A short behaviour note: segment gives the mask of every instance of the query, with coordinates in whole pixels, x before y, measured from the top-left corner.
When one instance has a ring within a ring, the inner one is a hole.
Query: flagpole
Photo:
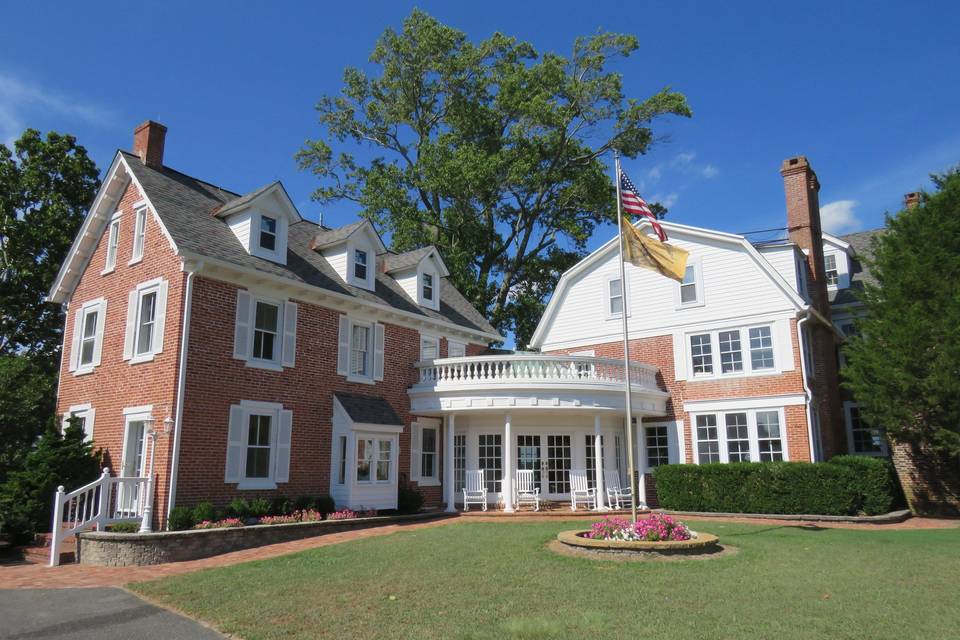
[[[621,209],[621,200],[619,155],[618,151],[614,149],[615,167],[614,182],[616,186],[617,218],[618,228],[619,264],[622,305],[622,323],[624,360],[627,459],[631,491],[631,511],[633,524],[637,522],[637,484],[635,474],[632,415],[632,400],[628,332],[626,283],[625,276],[625,264],[623,248],[623,219]]]

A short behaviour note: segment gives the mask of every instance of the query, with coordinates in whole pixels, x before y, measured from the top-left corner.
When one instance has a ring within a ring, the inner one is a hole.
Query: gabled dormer
[[[385,253],[386,249],[377,233],[370,222],[366,220],[362,220],[334,229],[326,229],[317,233],[310,245],[311,249],[320,253],[337,273],[343,281],[351,285],[374,291],[377,265],[377,255]]]
[[[828,291],[833,291],[850,287],[854,254],[852,246],[841,238],[825,232],[822,235],[823,242],[824,264],[825,277]]]
[[[215,212],[215,216],[225,222],[249,254],[281,264],[286,264],[289,225],[303,220],[280,182],[278,181],[226,203]]]
[[[435,310],[439,310],[442,278],[447,277],[449,273],[436,248],[432,246],[423,248],[400,254],[390,254],[384,257],[384,269],[385,273],[392,275],[411,299],[419,305]]]

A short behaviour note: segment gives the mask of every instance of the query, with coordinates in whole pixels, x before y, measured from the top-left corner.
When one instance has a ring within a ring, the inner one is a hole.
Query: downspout
[[[191,315],[193,284],[194,277],[201,264],[196,266],[187,272],[187,277],[185,289],[185,298],[183,314],[178,371],[178,379],[176,401],[176,416],[175,420],[173,450],[170,473],[170,482],[166,513],[166,521],[168,521],[175,502],[179,459],[182,437],[181,438],[185,387],[186,369]]]
[[[807,309],[803,316],[797,323],[797,333],[801,364],[801,377],[806,400],[806,411],[808,426],[808,437],[810,458],[811,462],[817,462],[814,431],[813,410],[812,402],[813,398],[812,392],[808,384],[806,356],[804,346],[804,339],[803,326],[810,318],[810,309]],[[815,436],[819,441],[819,432]]]

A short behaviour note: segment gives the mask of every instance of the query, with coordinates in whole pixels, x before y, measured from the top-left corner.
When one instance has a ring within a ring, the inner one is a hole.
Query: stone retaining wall
[[[400,524],[443,517],[439,512],[400,516],[382,516],[349,520],[339,520],[271,525],[257,525],[233,528],[131,534],[106,532],[85,532],[78,536],[78,555],[80,564],[104,566],[150,565],[198,559],[238,550],[338,532],[395,524]]]

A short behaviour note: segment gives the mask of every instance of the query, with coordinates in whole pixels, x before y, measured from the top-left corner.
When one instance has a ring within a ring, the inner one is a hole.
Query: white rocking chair
[[[535,486],[533,470],[517,470],[514,495],[517,508],[524,504],[533,505],[535,511],[539,511],[540,505],[540,488]]]
[[[590,488],[589,485],[586,470],[582,469],[571,470],[569,475],[570,485],[571,511],[576,511],[578,503],[583,503],[592,509],[596,509],[597,503],[597,493],[596,488]]]
[[[469,504],[481,504],[483,512],[487,510],[487,491],[484,476],[484,470],[470,470],[465,472],[465,486],[463,490],[464,504],[464,512],[469,511]]]
[[[631,486],[622,487],[621,485],[619,472],[615,469],[604,469],[604,484],[605,482],[608,505],[617,509],[621,509],[632,502]]]

